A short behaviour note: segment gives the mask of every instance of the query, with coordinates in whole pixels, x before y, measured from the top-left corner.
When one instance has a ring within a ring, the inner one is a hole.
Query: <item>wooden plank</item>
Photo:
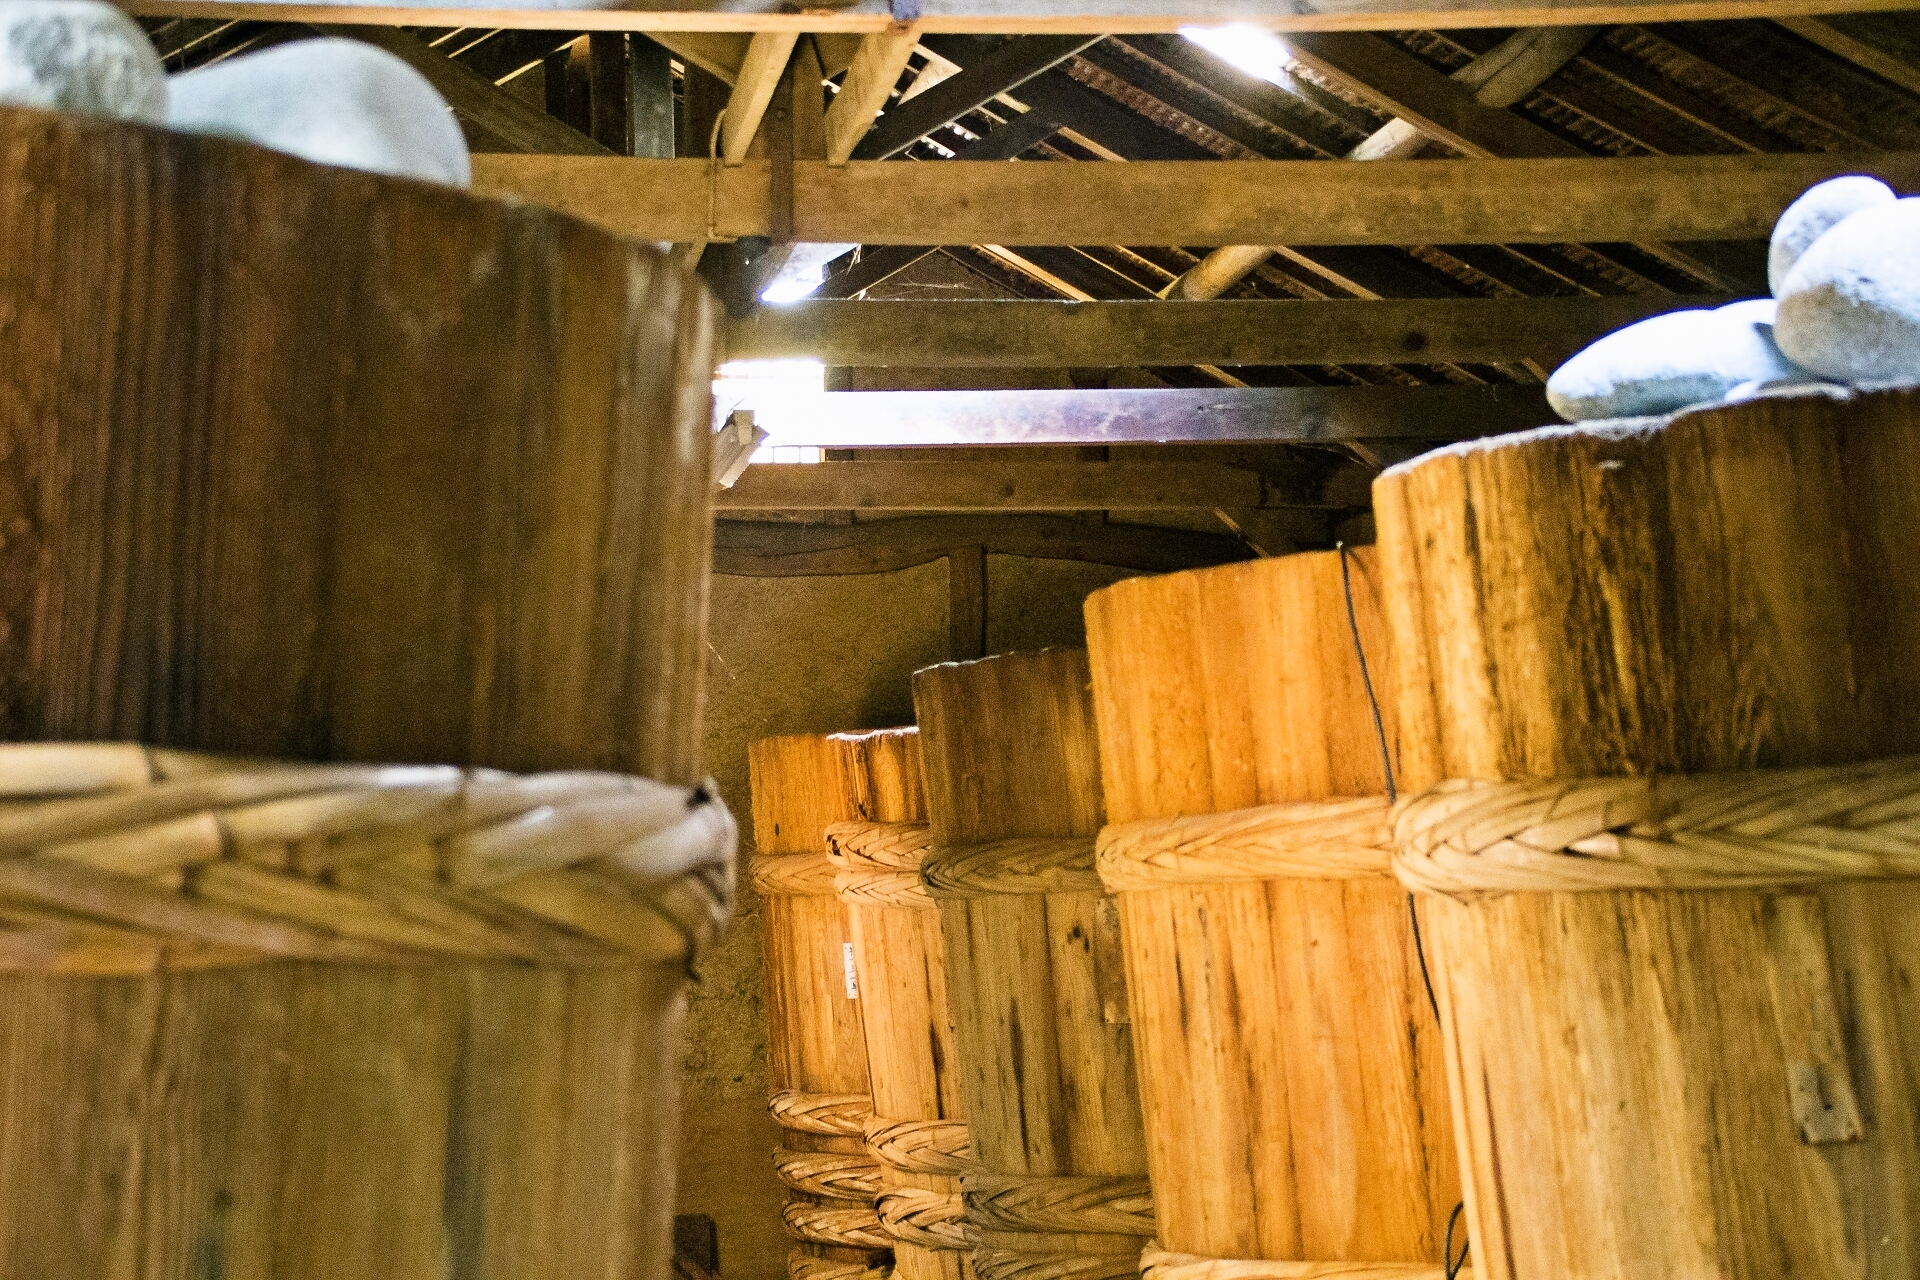
[[[945,558],[954,547],[976,545],[993,554],[1090,562],[1146,572],[1167,572],[1249,559],[1252,553],[1239,541],[1227,536],[1140,525],[1090,524],[1067,516],[991,515],[987,516],[935,516],[877,520],[853,525],[808,525],[782,521],[716,520],[713,572],[733,576],[822,576],[891,572]]]
[[[727,327],[722,340],[727,359],[813,358],[834,366],[1055,368],[1230,365],[1558,362],[1599,337],[1642,318],[1689,307],[1719,305],[1729,299],[1631,295],[1614,297],[1366,301],[1053,302],[1049,301],[811,301],[762,309]]]
[[[1081,51],[1096,40],[1082,36],[1039,36],[1012,40],[982,57],[956,75],[887,113],[857,146],[853,156],[865,160],[882,160],[907,149],[917,140],[950,123]]]
[[[837,448],[1042,444],[1100,445],[1165,442],[1336,442],[1358,439],[1457,440],[1526,429],[1556,421],[1539,386],[1484,386],[1322,388],[1318,387],[1119,390],[1040,390],[908,392],[840,392],[784,399],[754,406],[756,425],[769,432],[768,445]]]
[[[381,27],[354,27],[342,33],[375,45],[400,57],[431,83],[460,117],[475,123],[503,143],[525,152],[562,155],[612,157],[615,153],[591,137],[494,84],[491,80],[407,32]]]
[[[987,549],[982,543],[954,547],[948,556],[950,602],[949,607],[950,639],[949,660],[968,661],[982,657],[986,651],[987,597]]]
[[[1277,31],[1434,29],[1774,18],[1860,11],[1860,0],[1508,0],[991,0],[919,0],[913,7],[923,31],[1028,34],[1137,34],[1178,31],[1183,25],[1249,22]],[[570,0],[571,7],[492,6],[474,3],[357,5],[266,0],[137,0],[130,6],[137,14],[284,21],[374,23],[396,25],[707,32],[800,31],[873,33],[887,29],[895,20],[894,6],[884,0],[861,0],[827,11],[790,5],[781,0],[659,0],[616,9],[590,7],[594,0]],[[1914,9],[1920,0],[1872,0],[1874,9]]]
[[[797,163],[794,171],[795,240],[872,244],[1288,244],[1536,243],[1765,238],[1785,206],[1818,180],[1868,172],[1907,192],[1920,189],[1920,152],[1874,152],[1857,154],[1429,161],[1227,161],[1023,164],[963,161],[907,165],[899,162]],[[568,156],[488,155],[474,157],[476,191],[548,205],[620,233],[651,240],[686,241],[770,234],[770,167],[754,161],[710,173],[704,161]]]
[[[720,153],[726,165],[738,165],[745,160],[748,148],[772,99],[798,38],[797,34],[789,32],[761,32],[754,35],[738,73],[721,125]]]
[[[1031,512],[1247,509],[1269,505],[1271,494],[1259,473],[1226,465],[1193,462],[847,461],[812,464],[765,464],[749,466],[733,487],[714,494],[717,511],[990,511]]]
[[[827,160],[832,166],[846,162],[873,124],[906,67],[919,36],[912,27],[896,27],[867,37],[860,47],[826,115]]]
[[[1835,55],[1896,85],[1910,93],[1920,94],[1920,65],[1916,65],[1913,50],[1905,40],[1888,40],[1885,32],[1876,29],[1880,24],[1870,17],[1850,19],[1790,18],[1779,22],[1783,27]]]

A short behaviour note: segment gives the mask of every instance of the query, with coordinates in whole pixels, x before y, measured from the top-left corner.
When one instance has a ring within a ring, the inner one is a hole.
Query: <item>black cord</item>
[[[1449,1218],[1444,1249],[1445,1271],[1446,1280],[1456,1280],[1465,1266],[1470,1249],[1470,1239],[1464,1243],[1458,1259],[1454,1258],[1452,1244],[1456,1226],[1464,1210],[1464,1200],[1456,1205]]]

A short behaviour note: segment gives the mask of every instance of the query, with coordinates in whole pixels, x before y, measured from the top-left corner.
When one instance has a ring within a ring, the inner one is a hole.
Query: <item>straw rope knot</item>
[[[899,1172],[957,1176],[973,1168],[973,1151],[969,1129],[963,1121],[939,1119],[929,1120],[895,1120],[874,1117],[868,1120],[864,1135],[868,1152],[883,1164]]]
[[[1145,1177],[1039,1177],[968,1172],[962,1180],[970,1221],[984,1230],[1132,1235],[1149,1238],[1156,1228],[1150,1184]]]
[[[520,776],[487,769],[257,761],[120,744],[0,744],[0,970],[108,975],[295,959],[384,963],[512,959],[557,966],[647,962],[693,964],[731,910],[735,825],[710,786],[682,787],[619,774],[582,772]]]
[[[1841,766],[1660,777],[1511,782],[1452,781],[1402,803],[1395,812],[1395,874],[1411,889],[1465,899],[1492,893],[1773,887],[1847,879],[1920,877],[1920,756]]]
[[[832,824],[825,830],[829,856],[839,868],[847,868],[860,865],[901,870],[917,870],[932,850],[931,828],[927,823],[893,823],[851,821]]]
[[[854,1248],[884,1249],[891,1247],[892,1239],[881,1226],[876,1212],[871,1206],[853,1207],[842,1204],[821,1205],[800,1201],[790,1201],[782,1208],[782,1219],[789,1235],[803,1241]]]
[[[1437,1263],[1321,1262],[1266,1260],[1228,1260],[1164,1251],[1151,1243],[1139,1258],[1143,1280],[1449,1280],[1445,1266]],[[1457,1272],[1458,1280],[1472,1280],[1473,1272],[1471,1268]]]
[[[972,1254],[977,1280],[1137,1280],[1140,1265],[1139,1256],[1130,1250],[1123,1253],[1099,1254],[1053,1251],[1022,1251],[982,1247]]]
[[[866,1155],[837,1152],[813,1152],[779,1148],[772,1157],[777,1175],[783,1184],[795,1191],[826,1198],[865,1204],[871,1202],[881,1189],[881,1172],[879,1164]]]
[[[961,1195],[914,1188],[887,1189],[878,1196],[877,1211],[882,1225],[899,1241],[934,1250],[959,1251],[973,1248],[973,1234],[967,1223],[965,1203]]]
[[[750,859],[750,881],[755,891],[762,896],[830,896],[836,893],[834,864],[822,853],[779,854],[773,855],[761,853]]]
[[[1095,839],[1090,836],[1016,838],[968,846],[936,848],[921,867],[921,880],[935,899],[1050,893],[1103,893],[1095,865]]]
[[[868,1094],[815,1094],[792,1090],[775,1093],[768,1103],[769,1114],[779,1126],[791,1131],[830,1136],[845,1136],[864,1139],[865,1127],[872,1112],[872,1100]]]
[[[1098,871],[1105,888],[1113,893],[1171,886],[1296,878],[1332,879],[1390,874],[1393,849],[1389,804],[1384,795],[1255,807],[1230,812],[1144,820],[1107,826],[1098,837]]]

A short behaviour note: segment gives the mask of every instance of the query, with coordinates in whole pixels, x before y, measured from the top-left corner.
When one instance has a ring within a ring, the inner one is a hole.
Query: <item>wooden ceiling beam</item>
[[[921,138],[953,122],[1083,50],[1100,37],[1074,36],[1036,36],[1012,40],[966,66],[957,74],[887,112],[853,151],[854,157],[865,160],[882,160],[906,150]]]
[[[984,547],[986,553],[1087,562],[1149,572],[1168,572],[1250,559],[1255,554],[1233,537],[1142,525],[1092,524],[1072,517],[1000,514],[988,516],[934,516],[885,519],[850,525],[802,525],[783,521],[716,520],[713,571],[719,575],[765,577],[822,576],[892,572],[946,558],[956,547]]]
[[[1185,389],[850,392],[784,397],[754,407],[756,425],[769,432],[768,445],[834,448],[1033,445],[1107,445],[1153,443],[1338,443],[1359,439],[1451,441],[1527,429],[1555,421],[1540,386],[1507,384],[1490,386],[1252,387]]]
[[[866,36],[826,114],[826,155],[829,165],[845,164],[872,126],[906,68],[919,36],[912,27],[896,27]]]
[[[719,147],[722,160],[729,166],[742,164],[798,41],[798,34],[790,32],[758,32],[753,35],[738,72],[721,121]]]
[[[833,461],[814,464],[750,465],[733,487],[715,493],[715,510],[724,513],[760,511],[980,511],[1035,512],[1255,509],[1271,506],[1319,505],[1288,500],[1299,496],[1271,486],[1255,471],[1225,465],[1193,462]]]
[[[460,117],[472,122],[505,145],[530,153],[608,157],[616,154],[589,136],[495,84],[485,76],[405,31],[383,27],[354,27],[341,33],[376,45],[400,57],[430,82]]]
[[[762,309],[726,327],[721,343],[727,359],[813,358],[831,366],[1030,368],[1238,365],[1544,362],[1549,367],[1624,324],[1685,307],[1718,305],[1728,299],[1628,295],[1603,297],[1312,302],[1302,301],[1084,302],[946,300],[882,301],[810,301]]]
[[[1124,34],[1178,31],[1183,25],[1249,22],[1277,31],[1429,29],[1776,18],[1918,6],[1914,0],[1711,0],[1453,0],[1449,3],[1417,3],[1413,0],[916,0],[856,0],[826,13],[776,0],[643,0],[625,8],[592,8],[592,0],[572,0],[572,7],[529,7],[506,4],[339,4],[286,0],[137,0],[129,7],[143,15],[448,27],[455,26],[706,32],[799,31],[878,33],[911,13],[924,31],[1036,34]]]
[[[849,164],[797,163],[793,171],[794,240],[878,244],[1131,244],[1136,245],[1518,243],[1764,239],[1787,204],[1815,182],[1844,174],[1869,172],[1908,192],[1920,189],[1920,152],[1523,160],[1385,161],[1360,166],[1334,161],[1228,161],[1047,164],[855,162]],[[484,155],[473,158],[477,193],[526,199],[642,239],[688,241],[771,234],[770,169],[764,161],[710,170],[705,161],[545,155]]]

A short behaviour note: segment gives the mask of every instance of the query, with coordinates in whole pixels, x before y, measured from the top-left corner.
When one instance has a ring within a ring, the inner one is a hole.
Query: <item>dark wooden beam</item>
[[[566,7],[539,8],[512,4],[328,4],[297,0],[133,0],[132,9],[140,14],[378,23],[421,26],[536,27],[568,25],[603,30],[716,32],[765,30],[875,33],[911,16],[923,30],[1033,34],[1173,32],[1186,25],[1253,22],[1281,32],[1338,29],[1388,30],[1768,18],[1835,12],[1836,0],[1524,0],[1452,0],[1439,4],[1399,0],[921,0],[862,0],[818,10],[779,0],[640,0],[620,9],[596,8],[593,0],[574,0]],[[1884,7],[1913,8],[1912,0],[1879,0]]]
[[[1033,512],[1247,509],[1293,504],[1280,500],[1287,496],[1254,471],[1219,464],[1143,462],[1034,462],[1008,459],[1003,461],[830,461],[813,465],[767,464],[750,466],[732,488],[715,493],[716,511],[988,511]]]
[[[1458,440],[1527,429],[1555,421],[1539,386],[1209,388],[1198,389],[891,392],[838,392],[755,405],[756,424],[769,432],[769,444],[839,448],[1184,442],[1332,443],[1358,439]]]
[[[977,543],[953,548],[948,554],[949,584],[950,661],[968,661],[985,656],[988,601],[987,547]]]
[[[1142,525],[1094,524],[1067,517],[998,515],[888,519],[850,525],[814,525],[721,519],[715,522],[714,572],[724,575],[765,577],[822,576],[891,572],[943,559],[957,547],[979,546],[987,553],[1096,563],[1154,574],[1250,559],[1254,555],[1238,538]]]
[[[404,31],[380,27],[352,27],[347,34],[394,53],[423,75],[448,102],[458,116],[470,120],[500,142],[519,151],[554,156],[589,157],[613,157],[615,153],[591,137],[494,84],[487,76],[466,66]]]
[[[919,139],[955,121],[1081,51],[1100,37],[1075,36],[1022,36],[1002,44],[941,83],[886,112],[854,151],[854,159],[882,160],[902,152]]]
[[[1689,307],[1720,305],[1726,298],[1629,295],[1604,297],[1313,302],[1295,301],[1093,302],[995,301],[811,301],[761,310],[727,327],[722,344],[728,359],[814,358],[835,366],[1063,368],[1228,365],[1559,362],[1599,337],[1639,319]]]
[[[1519,243],[1765,239],[1784,207],[1815,182],[1843,174],[1869,173],[1909,192],[1920,188],[1920,152],[1528,160],[1384,161],[1361,165],[1334,161],[1241,161],[1044,164],[855,162],[842,166],[807,161],[793,166],[795,240],[873,244],[1328,244]],[[710,170],[706,163],[588,156],[490,155],[475,157],[475,189],[482,194],[513,196],[550,206],[636,238],[685,242],[771,233],[770,169],[766,161]]]

